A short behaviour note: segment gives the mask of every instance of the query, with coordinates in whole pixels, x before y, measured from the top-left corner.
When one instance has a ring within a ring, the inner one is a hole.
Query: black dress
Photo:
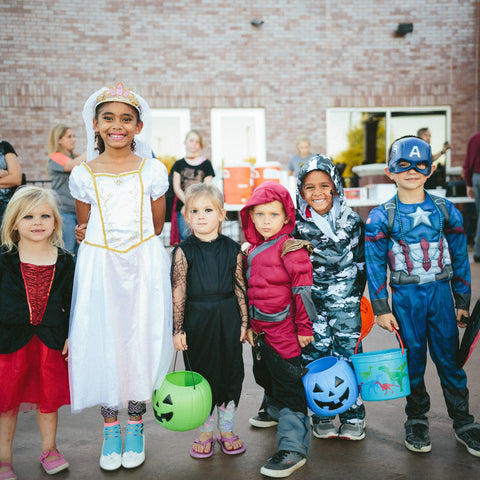
[[[175,333],[185,332],[188,346],[188,355],[193,371],[198,372],[208,380],[212,390],[212,412],[215,405],[227,404],[233,400],[238,405],[244,374],[244,370],[240,337],[242,322],[240,304],[246,301],[243,279],[241,272],[240,244],[221,234],[211,242],[203,242],[192,234],[173,251],[172,284],[174,290],[185,288],[184,301],[178,300],[174,292],[174,313]]]

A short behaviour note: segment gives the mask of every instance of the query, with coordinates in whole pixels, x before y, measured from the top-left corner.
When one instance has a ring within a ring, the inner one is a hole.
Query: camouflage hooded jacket
[[[297,204],[295,237],[309,241],[314,249],[310,256],[313,267],[313,281],[312,296],[316,305],[326,307],[330,305],[357,305],[363,294],[366,282],[365,261],[364,224],[359,215],[347,206],[339,173],[332,161],[323,155],[317,154],[300,170],[297,185]],[[314,221],[309,206],[299,193],[307,173],[315,170],[320,170],[327,173],[332,180],[336,191],[331,209],[324,217],[322,221],[325,225],[323,229],[319,228]],[[330,215],[330,221],[325,219],[326,215]]]

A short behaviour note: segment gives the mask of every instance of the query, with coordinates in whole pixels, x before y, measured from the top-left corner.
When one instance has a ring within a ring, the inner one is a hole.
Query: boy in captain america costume
[[[407,136],[397,140],[390,146],[388,167],[384,171],[397,185],[397,195],[388,202],[372,210],[365,223],[366,231],[365,244],[368,285],[373,309],[379,325],[388,330],[398,329],[408,352],[407,358],[411,392],[407,399],[405,429],[406,433],[405,446],[411,451],[423,453],[431,451],[427,414],[431,403],[424,382],[427,347],[436,366],[449,415],[453,420],[456,439],[465,446],[470,454],[480,457],[480,426],[469,413],[466,373],[455,364],[458,345],[458,326],[465,327],[464,317],[469,317],[470,291],[470,269],[466,241],[461,214],[449,200],[427,194],[423,186],[433,170],[430,145],[417,137]],[[390,284],[392,295],[392,311],[388,303],[387,278],[387,264],[390,271]]]

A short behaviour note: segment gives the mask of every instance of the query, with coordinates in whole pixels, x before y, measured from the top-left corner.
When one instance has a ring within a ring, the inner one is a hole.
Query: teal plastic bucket
[[[404,397],[410,394],[410,387],[407,363],[407,352],[397,331],[395,330],[402,348],[377,351],[375,352],[356,354],[350,357],[354,367],[359,391],[362,399],[366,401],[374,401],[389,400]]]

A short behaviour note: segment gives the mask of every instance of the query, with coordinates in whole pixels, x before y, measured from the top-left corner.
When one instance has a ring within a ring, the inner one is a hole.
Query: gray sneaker
[[[312,429],[314,437],[321,439],[329,439],[338,437],[338,431],[336,427],[331,419],[324,419],[312,418],[313,429]]]
[[[476,423],[472,423],[474,424],[467,425],[456,430],[455,435],[458,442],[464,445],[469,453],[474,456],[480,457],[480,425]]]
[[[282,450],[280,450],[272,456],[264,466],[260,469],[260,473],[266,476],[276,478],[282,478],[287,477],[306,463],[306,457],[298,452]]]
[[[366,437],[365,430],[365,422],[359,422],[357,423],[347,423],[341,424],[339,429],[338,436],[340,439],[351,440],[362,440]]]
[[[405,430],[406,434],[405,445],[408,450],[419,453],[426,453],[431,451],[431,446],[429,436],[429,430],[428,421],[422,420],[408,420],[405,424]]]
[[[278,425],[278,421],[271,417],[268,413],[264,411],[260,411],[257,416],[253,417],[252,416],[249,420],[250,425],[251,425],[258,428],[266,428]]]

